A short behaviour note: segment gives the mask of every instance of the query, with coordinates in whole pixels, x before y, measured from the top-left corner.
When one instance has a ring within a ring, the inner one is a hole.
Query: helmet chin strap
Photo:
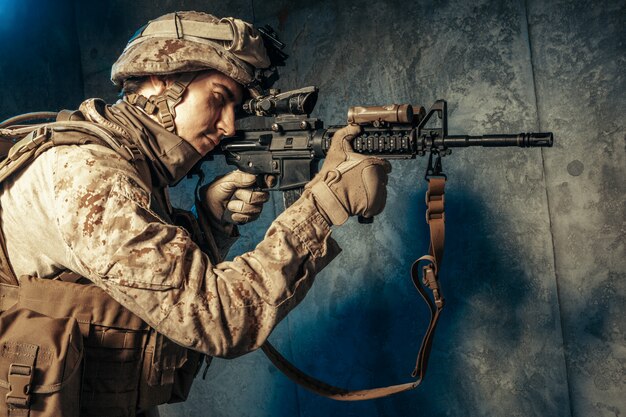
[[[126,101],[141,108],[147,113],[151,115],[156,113],[159,121],[164,128],[172,133],[176,133],[175,118],[176,115],[175,108],[182,100],[183,95],[186,89],[196,76],[198,72],[191,72],[187,73],[183,73],[177,76],[171,86],[167,87],[161,94],[153,95],[148,98],[140,94],[130,94],[124,97]]]

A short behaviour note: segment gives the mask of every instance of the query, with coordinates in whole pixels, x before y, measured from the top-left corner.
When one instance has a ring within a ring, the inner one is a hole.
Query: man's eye
[[[220,103],[220,104],[224,104],[225,102],[225,97],[220,93],[215,91],[214,96]]]

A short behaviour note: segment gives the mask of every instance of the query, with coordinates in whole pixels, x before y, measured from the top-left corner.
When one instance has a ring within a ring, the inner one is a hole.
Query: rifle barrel
[[[473,146],[496,147],[514,146],[525,147],[551,147],[553,144],[553,136],[552,132],[541,132],[539,133],[500,134],[494,135],[482,135],[478,136],[460,135],[451,135],[439,140],[435,139],[435,144],[439,146],[450,147],[466,147]]]

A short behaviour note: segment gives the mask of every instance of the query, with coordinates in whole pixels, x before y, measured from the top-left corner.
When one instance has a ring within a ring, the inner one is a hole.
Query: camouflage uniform
[[[0,203],[2,210],[2,227],[10,260],[17,276],[51,277],[68,268],[86,277],[158,331],[181,345],[215,356],[234,357],[259,347],[282,318],[300,302],[312,284],[314,277],[340,251],[330,235],[330,226],[319,213],[312,199],[308,194],[274,221],[262,242],[252,251],[237,257],[232,262],[221,262],[225,253],[214,253],[215,263],[195,244],[187,230],[168,223],[167,214],[157,198],[165,184],[158,184],[153,166],[151,186],[147,186],[137,169],[111,149],[99,145],[57,146],[43,153],[25,171],[2,184]],[[150,132],[153,150],[165,150],[159,164],[173,182],[181,178],[198,158],[185,157],[194,152],[190,145],[127,104],[113,106],[132,111],[134,121]],[[208,238],[216,240],[216,247],[224,249],[231,240],[229,236],[215,236],[205,229]]]
[[[222,262],[233,238],[203,224],[205,239],[209,244],[204,253],[183,228],[171,224],[163,190],[183,177],[201,157],[190,144],[175,134],[175,127],[166,128],[155,122],[143,111],[125,102],[109,107],[88,100],[82,107],[86,118],[139,147],[149,163],[150,178],[111,149],[100,145],[58,146],[43,153],[26,170],[4,182],[1,189],[2,227],[11,264],[17,276],[52,277],[64,270],[71,270],[89,279],[159,332],[181,345],[213,356],[234,357],[258,348],[281,319],[300,302],[312,284],[315,275],[338,254],[339,248],[330,237],[330,225],[319,212],[309,192],[296,204],[276,219],[256,249],[237,257],[231,262]],[[156,74],[186,73],[210,68],[217,69],[248,88],[251,94],[257,94],[253,84],[259,68],[269,68],[270,62],[259,33],[245,22],[232,18],[220,19],[203,13],[181,12],[162,16],[141,29],[112,68],[112,80],[119,84],[128,77]],[[158,109],[159,121],[168,110],[174,113],[175,102],[168,102],[168,107]]]
[[[14,285],[1,288],[22,311],[32,309],[44,315],[75,320],[85,341],[81,394],[81,411],[91,415],[132,415],[164,402],[185,400],[200,356],[168,341],[212,356],[235,357],[260,347],[280,320],[304,298],[315,277],[341,250],[330,236],[331,224],[341,225],[352,215],[374,216],[384,210],[389,164],[382,160],[352,153],[349,141],[361,130],[355,125],[336,132],[321,171],[306,187],[300,199],[274,221],[256,249],[225,263],[224,258],[234,238],[230,227],[223,227],[210,204],[197,204],[201,233],[187,217],[184,228],[176,225],[181,216],[170,208],[166,194],[167,187],[179,181],[202,157],[190,143],[176,134],[176,107],[199,70],[215,69],[243,86],[254,97],[276,76],[275,67],[285,57],[265,43],[260,33],[247,23],[232,18],[220,19],[202,13],[184,12],[162,16],[138,31],[113,67],[112,80],[119,85],[129,78],[151,75],[168,75],[167,87],[160,93],[149,97],[131,93],[113,107],[96,100],[87,100],[73,116],[90,127],[82,130],[68,124],[50,124],[51,136],[27,136],[12,148],[0,187],[1,229],[12,273],[2,255],[2,275]],[[90,280],[96,287],[31,278],[54,278],[68,269]],[[60,411],[48,397],[38,396],[34,406],[52,413]],[[27,392],[18,394],[21,415],[29,408]],[[141,359],[127,361],[126,351],[134,349]],[[105,135],[85,143],[90,131]],[[33,370],[31,365],[10,362],[9,371],[14,365]],[[63,414],[75,406],[75,394]],[[55,312],[39,311],[53,305]],[[9,297],[0,293],[0,304]],[[22,283],[16,287],[14,274]],[[31,163],[30,155],[39,155]]]

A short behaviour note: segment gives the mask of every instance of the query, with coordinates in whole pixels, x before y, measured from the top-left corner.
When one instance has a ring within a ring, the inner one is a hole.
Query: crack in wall
[[[563,313],[561,307],[561,295],[558,276],[556,256],[556,251],[552,218],[552,212],[548,188],[544,148],[540,148],[546,203],[548,212],[549,227],[551,240],[557,301],[558,305],[559,319],[559,324],[563,347],[563,359],[565,370],[567,389],[569,411],[569,415],[573,417],[572,390],[570,382],[570,373],[567,358],[565,336],[562,323]],[[529,20],[529,15],[528,0],[523,0],[524,14],[529,56],[532,78],[533,95],[535,103],[536,115],[536,126],[539,132],[543,131],[539,99],[535,74],[535,69],[532,45],[532,38]]]

